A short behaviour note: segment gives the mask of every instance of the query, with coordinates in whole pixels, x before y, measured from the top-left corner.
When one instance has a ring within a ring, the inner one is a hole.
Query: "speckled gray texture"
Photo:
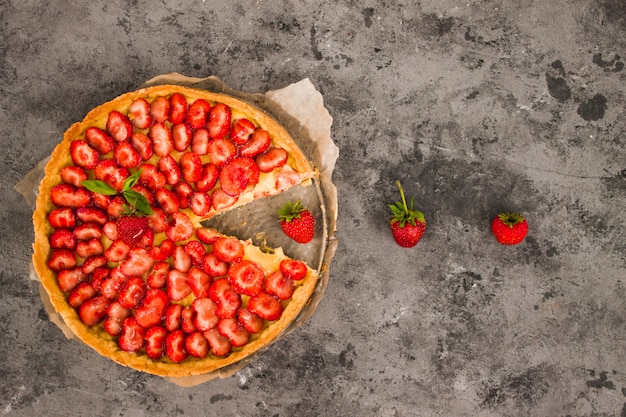
[[[0,264],[0,415],[13,416],[557,416],[626,416],[626,217],[626,4],[623,0],[487,1],[230,1],[34,1],[0,0],[0,127],[1,159]],[[33,234],[29,207],[13,186],[55,147],[65,129],[94,106],[136,87],[151,77],[170,71],[198,77],[216,75],[232,88],[253,93],[276,89],[308,77],[321,93],[334,120],[333,137],[340,150],[334,180],[339,192],[338,247],[325,296],[312,318],[235,376],[184,389],[159,378],[118,366],[77,342],[68,341],[46,315],[29,270]],[[392,240],[387,223],[389,204],[397,199],[396,178],[426,215],[429,230],[415,249],[399,249]],[[530,221],[530,236],[517,247],[499,247],[489,233],[489,219],[500,210],[522,211]]]

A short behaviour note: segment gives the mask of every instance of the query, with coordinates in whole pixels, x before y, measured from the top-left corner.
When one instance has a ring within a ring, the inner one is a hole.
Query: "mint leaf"
[[[100,194],[107,195],[113,195],[117,194],[117,191],[105,182],[98,180],[85,180],[81,182],[84,187],[90,191]]]
[[[126,190],[121,193],[128,203],[140,212],[146,215],[152,215],[153,211],[150,205],[145,197],[140,193],[133,190]]]
[[[129,190],[137,183],[139,179],[143,169],[139,169],[139,170],[130,175],[124,182],[122,190],[122,192],[124,192]]]

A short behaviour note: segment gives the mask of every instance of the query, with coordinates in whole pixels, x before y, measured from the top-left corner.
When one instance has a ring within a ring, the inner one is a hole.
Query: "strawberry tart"
[[[33,217],[35,232],[33,264],[54,309],[77,337],[104,356],[137,370],[166,377],[181,377],[207,374],[238,362],[270,344],[291,324],[309,301],[318,280],[318,273],[304,261],[290,258],[279,248],[269,250],[206,226],[200,222],[256,200],[282,193],[294,186],[312,181],[318,174],[287,131],[265,113],[247,103],[227,95],[173,85],[161,85],[127,93],[90,111],[82,121],[71,126],[52,154],[41,183]]]

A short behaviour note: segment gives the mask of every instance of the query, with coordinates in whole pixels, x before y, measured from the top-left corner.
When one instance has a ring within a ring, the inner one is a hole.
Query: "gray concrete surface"
[[[34,1],[0,0],[0,123],[2,207],[0,213],[0,416],[626,416],[626,225],[624,211],[626,200],[626,4],[623,0],[431,1],[231,1]],[[338,249],[325,296],[311,320],[235,376],[189,389],[116,365],[76,342],[70,342],[48,319],[28,270],[33,236],[29,207],[13,186],[55,147],[65,129],[94,106],[136,87],[153,76],[174,71],[197,78],[215,74],[233,88],[255,93],[275,89],[308,77],[322,93],[333,120],[333,137],[341,151],[334,179],[339,191]],[[397,199],[396,178],[426,214],[429,230],[416,248],[408,250],[397,247],[389,234],[387,205]],[[530,221],[530,234],[518,247],[500,247],[489,234],[489,219],[500,210],[522,211]]]

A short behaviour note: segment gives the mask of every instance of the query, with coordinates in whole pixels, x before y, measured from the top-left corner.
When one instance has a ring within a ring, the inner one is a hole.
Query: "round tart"
[[[33,219],[35,232],[33,264],[52,305],[74,334],[102,355],[137,370],[167,377],[180,377],[205,374],[240,361],[271,343],[291,324],[309,300],[318,280],[317,272],[302,261],[288,258],[280,248],[268,251],[204,225],[200,222],[264,197],[276,195],[316,177],[316,172],[289,134],[276,121],[258,109],[231,96],[173,85],[162,85],[127,93],[90,111],[82,121],[71,126],[53,152],[40,185]]]

